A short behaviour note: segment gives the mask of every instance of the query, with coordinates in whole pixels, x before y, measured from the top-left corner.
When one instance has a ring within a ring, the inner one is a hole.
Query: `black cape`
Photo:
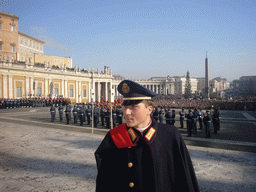
[[[153,119],[150,127],[145,131],[143,135],[135,129],[132,130],[136,138],[132,137],[129,138],[132,142],[134,146],[118,148],[115,143],[112,136],[109,131],[96,151],[95,156],[97,164],[98,173],[96,181],[96,192],[116,191],[121,192],[131,191],[160,192],[190,192],[199,191],[199,189],[196,177],[189,153],[181,136],[176,127],[164,124],[156,123]],[[113,129],[118,133],[120,126]],[[150,137],[146,137],[147,132],[151,132]],[[152,127],[154,131],[152,136]],[[126,132],[129,128],[125,128]]]

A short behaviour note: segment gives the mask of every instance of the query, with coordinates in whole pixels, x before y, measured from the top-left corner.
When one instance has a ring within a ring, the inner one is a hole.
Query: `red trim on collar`
[[[109,131],[112,138],[115,144],[118,148],[122,148],[131,147],[135,146],[132,142],[126,127],[126,123],[122,124]]]

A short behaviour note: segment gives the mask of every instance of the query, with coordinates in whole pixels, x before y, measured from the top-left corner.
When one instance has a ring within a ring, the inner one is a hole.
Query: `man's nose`
[[[131,110],[128,108],[127,107],[124,111],[125,115],[130,114],[131,114]]]

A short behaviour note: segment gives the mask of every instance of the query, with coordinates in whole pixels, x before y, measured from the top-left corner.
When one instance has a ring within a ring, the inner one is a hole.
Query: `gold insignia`
[[[133,142],[136,138],[136,136],[133,130],[132,129],[131,127],[128,131],[128,132],[131,137],[131,138]]]
[[[145,136],[145,138],[149,141],[150,141],[156,130],[152,127],[151,127]]]
[[[128,85],[125,83],[122,85],[122,89],[123,93],[127,94],[128,92],[129,94],[130,89]]]

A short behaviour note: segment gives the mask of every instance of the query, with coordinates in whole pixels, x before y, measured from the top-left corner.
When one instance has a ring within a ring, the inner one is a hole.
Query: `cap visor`
[[[135,105],[140,103],[144,100],[124,100],[122,103],[122,105],[126,106],[129,105]]]

